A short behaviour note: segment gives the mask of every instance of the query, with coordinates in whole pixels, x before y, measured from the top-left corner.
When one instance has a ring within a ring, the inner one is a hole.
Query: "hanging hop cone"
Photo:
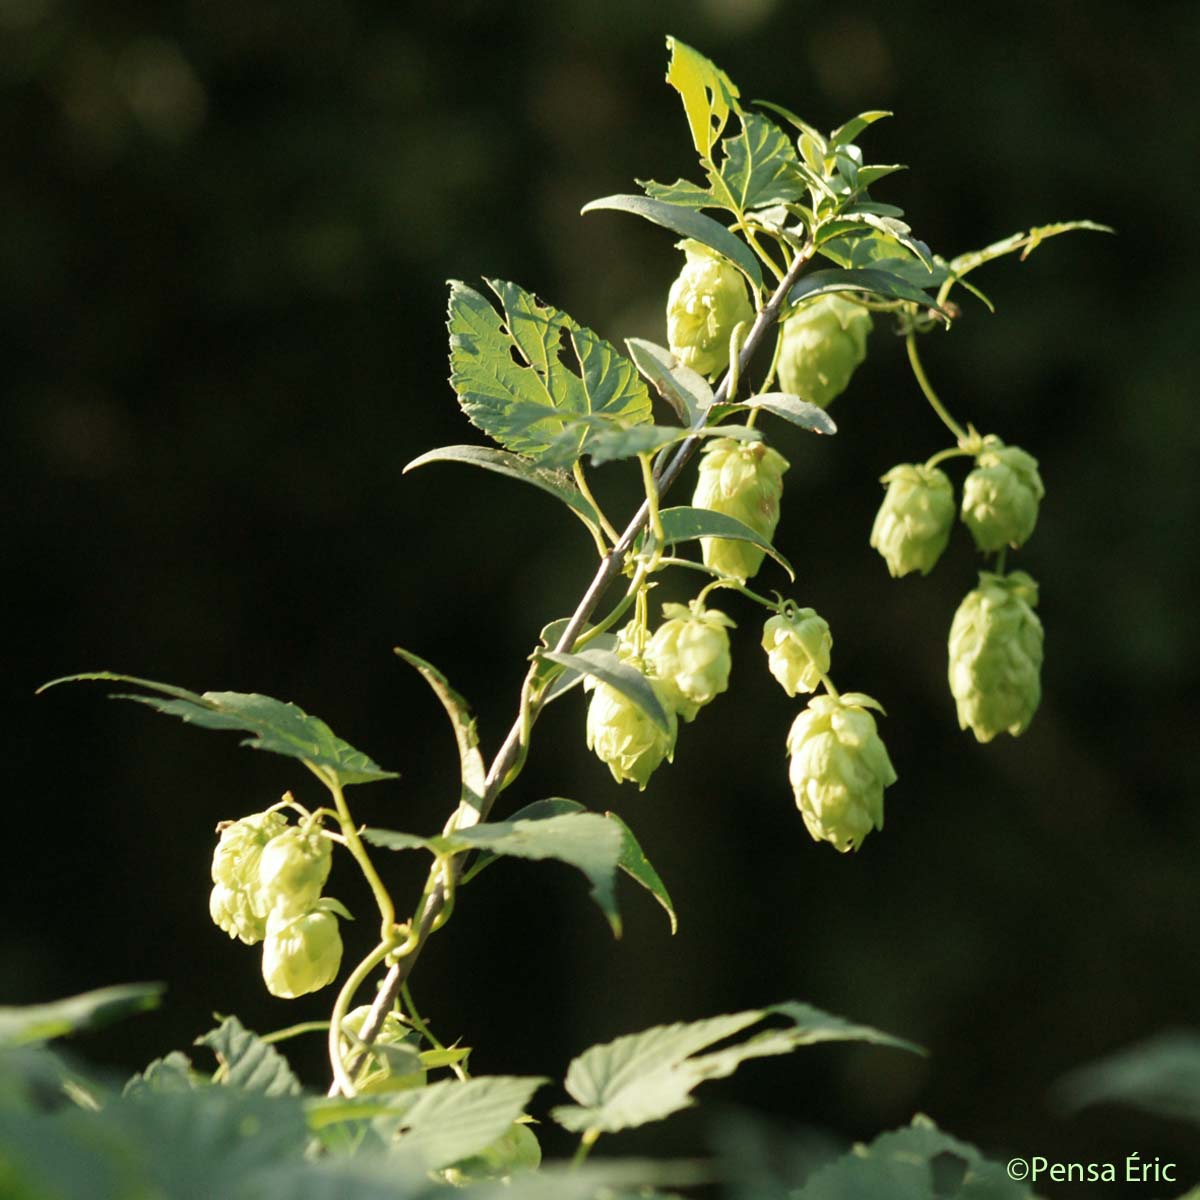
[[[883,828],[883,792],[897,777],[885,747],[876,730],[876,723],[866,707],[881,708],[876,701],[862,694],[847,693],[836,698],[827,694],[815,697],[793,722],[787,742],[790,759],[789,777],[797,804],[812,838],[829,842],[840,852],[856,849],[872,828]]]
[[[995,436],[984,439],[984,448],[976,459],[976,465],[964,482],[961,513],[963,522],[967,525],[979,550],[986,552],[998,551],[1006,545],[1016,548],[1028,540],[1036,524],[1040,502],[1045,492],[1036,459],[1018,447],[1005,445]]]
[[[779,519],[783,487],[782,476],[789,464],[781,454],[762,443],[745,443],[726,438],[711,440],[704,452],[692,501],[693,506],[718,512],[738,519],[768,541],[772,538]],[[703,561],[707,566],[744,581],[757,574],[766,552],[749,542],[718,538],[701,538]]]
[[[268,990],[279,998],[294,998],[326,987],[336,976],[341,962],[342,946],[337,917],[325,905],[337,905],[336,901],[322,900],[313,911],[295,914],[282,907],[274,908],[269,915],[263,949],[262,974]]]
[[[215,924],[225,932],[247,944],[255,944],[264,938],[270,905],[262,892],[258,872],[260,858],[266,845],[286,827],[286,819],[280,812],[261,812],[228,824],[222,831],[212,861],[211,875],[214,883],[210,898],[210,914]]]
[[[613,777],[618,783],[628,780],[636,783],[639,790],[644,790],[650,776],[663,760],[672,761],[678,726],[675,710],[662,682],[648,675],[647,679],[667,717],[667,729],[663,729],[638,705],[617,689],[589,675],[585,680],[585,689],[592,691],[586,722],[587,746],[608,766]]]
[[[715,375],[728,365],[730,336],[740,322],[753,320],[754,313],[740,272],[701,243],[689,239],[677,244],[686,253],[686,263],[670,289],[667,307],[667,325],[670,351],[682,362],[703,375]]]
[[[1006,576],[985,572],[979,573],[979,586],[965,597],[954,616],[949,637],[949,682],[961,729],[970,728],[979,742],[987,742],[1003,731],[1017,737],[1028,727],[1041,699],[1040,672],[1043,659],[1043,627],[1033,608],[1037,602],[1037,584],[1025,572],[1015,571]]]
[[[899,464],[887,472],[881,480],[887,487],[887,492],[875,519],[870,536],[870,545],[882,555],[892,576],[898,578],[916,570],[925,575],[932,569],[948,544],[956,508],[952,484],[948,476],[939,468],[910,464]]]
[[[830,294],[818,297],[802,305],[782,326],[782,339],[777,368],[780,388],[823,408],[846,389],[856,367],[865,359],[867,338],[872,328],[872,318],[868,310],[837,295]]]
[[[690,606],[671,603],[663,604],[663,613],[668,619],[657,629],[647,645],[646,660],[679,717],[688,722],[693,721],[699,710],[727,688],[731,669],[731,658],[727,628],[735,627],[733,621],[722,612],[694,603]]]
[[[815,691],[830,668],[832,637],[828,624],[811,608],[789,607],[786,611],[768,618],[764,625],[761,645],[767,653],[769,670],[789,696]]]
[[[267,902],[269,910],[279,908],[291,914],[309,912],[318,900],[331,868],[332,843],[317,830],[290,827],[273,838],[262,851],[258,865],[260,889]]]

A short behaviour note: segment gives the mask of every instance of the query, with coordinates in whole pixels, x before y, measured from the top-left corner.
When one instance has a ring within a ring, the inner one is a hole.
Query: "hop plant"
[[[314,910],[297,914],[282,907],[273,908],[267,920],[262,963],[263,980],[271,994],[281,998],[294,998],[326,987],[336,976],[341,963],[342,945],[337,918],[327,905],[336,905],[336,901],[320,901]]]
[[[537,1137],[526,1123],[519,1121],[513,1123],[507,1131],[477,1154],[444,1169],[441,1173],[445,1181],[455,1186],[465,1186],[474,1181],[506,1179],[516,1173],[537,1169],[541,1163],[541,1149]]]
[[[693,505],[735,517],[769,542],[778,524],[783,487],[782,476],[789,464],[781,454],[762,443],[746,443],[726,438],[711,440],[704,452],[692,501]],[[749,542],[710,537],[701,539],[703,561],[707,566],[744,581],[757,574],[766,552]]]
[[[677,244],[686,254],[685,266],[670,288],[667,307],[668,342],[672,353],[686,365],[702,374],[712,375],[728,366],[730,337],[737,324],[753,319],[754,314],[743,279],[738,270],[701,243],[689,239]]]
[[[883,790],[898,779],[868,707],[882,710],[876,701],[862,694],[849,693],[838,696],[822,695],[814,698],[792,723],[787,742],[790,759],[789,775],[798,808],[813,839],[828,841],[840,852],[856,849],[872,829],[883,829]]]
[[[646,660],[679,717],[688,722],[693,721],[700,709],[728,687],[731,665],[729,638],[726,630],[735,624],[726,614],[693,601],[691,606],[669,603],[663,605],[663,613],[668,619],[657,629],[647,645]]]
[[[278,834],[262,851],[258,866],[260,889],[269,909],[281,908],[292,914],[310,911],[320,896],[331,869],[332,843],[316,829],[291,827]]]
[[[259,878],[259,863],[265,847],[286,827],[286,818],[276,810],[254,814],[229,824],[222,830],[212,861],[211,874],[214,884],[210,897],[210,914],[215,924],[225,932],[247,944],[255,944],[263,939],[270,905],[263,893]]]
[[[866,341],[872,327],[872,319],[868,310],[837,295],[827,294],[809,301],[783,323],[778,364],[778,377],[781,388],[823,408],[845,390],[856,368],[866,357]]]
[[[373,1094],[406,1090],[424,1086],[427,1076],[424,1070],[396,1075],[388,1048],[407,1045],[411,1032],[396,1012],[389,1011],[385,1015],[381,1026],[366,1056],[366,1062],[355,1078],[355,1089],[360,1094]],[[371,1005],[364,1005],[351,1010],[340,1024],[344,1034],[352,1035],[342,1037],[341,1050],[344,1061],[353,1061],[362,1047],[359,1036],[371,1010]]]
[[[870,545],[882,555],[892,576],[901,577],[915,570],[927,575],[947,546],[955,514],[955,503],[952,485],[947,475],[937,467],[900,463],[887,472],[881,480],[887,487],[887,492],[875,519],[870,536]]]
[[[1016,548],[1023,544],[1033,532],[1037,520],[1039,505],[1045,491],[1035,458],[1018,447],[1004,445],[997,437],[989,436],[964,484],[961,515],[970,530],[979,550],[986,552],[998,551],[1006,545]]]
[[[669,726],[665,731],[638,705],[616,688],[593,677],[585,679],[585,687],[593,690],[586,721],[587,745],[608,766],[613,777],[618,783],[628,780],[636,783],[639,790],[644,790],[650,776],[663,760],[672,761],[677,734],[677,718],[669,696],[661,681],[647,675],[648,681],[667,716]]]
[[[763,627],[762,645],[768,656],[768,667],[790,698],[799,692],[806,693],[814,692],[829,669],[833,639],[828,624],[811,608],[799,608],[790,605],[784,612],[768,618]]]
[[[1043,627],[1033,608],[1037,602],[1037,585],[1028,574],[1018,571],[1005,575],[979,572],[979,585],[964,598],[953,619],[949,637],[949,684],[956,703],[960,729],[970,728],[979,742],[987,742],[1003,731],[1018,737],[1029,725],[1041,699],[1040,670],[1043,659]]]

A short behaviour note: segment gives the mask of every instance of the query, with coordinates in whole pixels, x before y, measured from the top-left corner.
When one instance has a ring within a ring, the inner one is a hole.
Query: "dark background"
[[[216,1009],[263,1031],[328,1011],[331,993],[289,1003],[265,995],[255,951],[225,940],[206,915],[214,823],[265,807],[287,787],[321,803],[301,767],[104,699],[96,684],[33,697],[34,686],[58,674],[106,667],[198,688],[259,691],[297,702],[404,779],[350,793],[362,820],[425,833],[440,827],[455,792],[453,743],[435,700],[389,650],[398,642],[439,664],[476,707],[485,751],[500,744],[537,629],[570,610],[591,572],[591,542],[563,508],[518,484],[448,465],[401,477],[408,460],[437,444],[476,440],[445,381],[445,280],[516,279],[608,337],[664,338],[663,299],[680,261],[669,234],[619,214],[576,215],[587,199],[697,172],[678,98],[663,82],[668,31],[709,55],[742,87],[830,128],[866,107],[896,111],[862,138],[870,160],[910,164],[875,193],[905,207],[916,233],[947,256],[1041,222],[1084,216],[1117,226],[1119,238],[1079,233],[978,273],[997,315],[968,300],[952,336],[925,339],[926,366],[953,413],[1035,453],[1049,489],[1035,539],[1010,562],[1039,578],[1047,637],[1044,702],[1027,735],[982,746],[958,730],[945,682],[945,631],[977,565],[961,531],[933,576],[893,582],[866,541],[884,470],[946,444],[883,321],[850,391],[836,404],[837,439],[771,431],[792,464],[778,542],[801,574],[792,594],[826,615],[835,631],[834,679],[886,705],[882,729],[901,779],[887,794],[887,828],[851,857],[809,840],[789,795],[783,741],[795,709],[765,672],[756,610],[735,600],[735,686],[680,735],[678,758],[639,796],[585,751],[581,697],[551,708],[505,810],[558,794],[626,816],[674,894],[682,925],[674,940],[654,903],[625,886],[626,938],[614,944],[578,877],[558,865],[501,864],[469,889],[414,975],[414,992],[441,1034],[474,1045],[476,1071],[562,1074],[569,1057],[591,1043],[653,1024],[797,996],[928,1045],[927,1062],[882,1049],[823,1047],[708,1087],[709,1098],[862,1138],[922,1111],[992,1152],[1100,1162],[1161,1153],[1200,1175],[1187,1129],[1113,1109],[1065,1117],[1047,1104],[1046,1087],[1066,1069],[1155,1030],[1198,1021],[1196,704],[1197,348],[1191,262],[1200,9],[1193,4],[873,5],[774,3],[440,5],[211,0],[165,5],[0,0],[0,341],[3,357],[7,797],[0,1002],[25,1002],[135,978],[168,981],[163,1010],[79,1045],[91,1060],[129,1070],[203,1032]],[[682,1117],[609,1147],[685,1153],[703,1144],[704,1118]],[[370,897],[349,870],[329,888],[365,920],[346,929],[351,952],[370,944]],[[610,465],[596,482],[615,514],[633,504],[637,472]],[[385,861],[403,907],[419,886],[417,857]],[[320,1045],[297,1054],[319,1084]],[[787,586],[768,563],[763,588]]]

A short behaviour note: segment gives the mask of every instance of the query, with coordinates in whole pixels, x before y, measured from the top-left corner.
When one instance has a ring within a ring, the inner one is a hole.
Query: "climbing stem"
[[[929,381],[924,369],[917,349],[915,332],[910,330],[906,337],[906,344],[909,360],[916,379],[927,400],[939,417],[959,441],[967,439],[967,432],[953,418],[937,396]]]

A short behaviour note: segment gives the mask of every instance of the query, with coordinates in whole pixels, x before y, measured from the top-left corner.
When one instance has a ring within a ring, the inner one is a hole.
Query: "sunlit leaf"
[[[713,183],[714,194],[727,192],[736,211],[742,212],[767,205],[797,200],[805,194],[806,184],[798,169],[799,163],[791,139],[773,123],[759,114],[748,112],[743,119],[743,129],[736,137],[724,139],[722,146],[726,156]]]
[[[680,179],[671,184],[662,184],[652,180],[635,180],[648,197],[681,207],[698,209],[711,206],[716,206],[718,202],[710,190],[688,180]]]
[[[695,148],[702,158],[708,159],[716,139],[720,136],[732,108],[736,108],[739,91],[726,74],[700,53],[669,35],[665,41],[671,54],[666,80],[681,96]]]
[[[236,1017],[229,1016],[215,1029],[196,1039],[196,1043],[212,1050],[223,1070],[220,1081],[227,1086],[244,1091],[260,1092],[274,1096],[300,1094],[301,1087],[283,1055],[271,1045],[243,1027]]]
[[[540,656],[550,661],[602,681],[620,692],[640,708],[663,732],[669,729],[668,717],[645,675],[630,664],[622,662],[613,652],[590,647],[575,654],[562,653],[554,651],[542,651]]]
[[[660,516],[667,544],[671,545],[685,541],[708,537],[747,541],[763,550],[785,570],[791,579],[795,579],[795,573],[789,562],[765,538],[736,518],[712,510],[687,506],[679,506],[661,510]]]
[[[713,390],[703,376],[679,360],[669,349],[641,338],[629,338],[626,343],[635,364],[643,375],[669,403],[684,424],[690,428],[696,425],[700,416],[712,406]]]

